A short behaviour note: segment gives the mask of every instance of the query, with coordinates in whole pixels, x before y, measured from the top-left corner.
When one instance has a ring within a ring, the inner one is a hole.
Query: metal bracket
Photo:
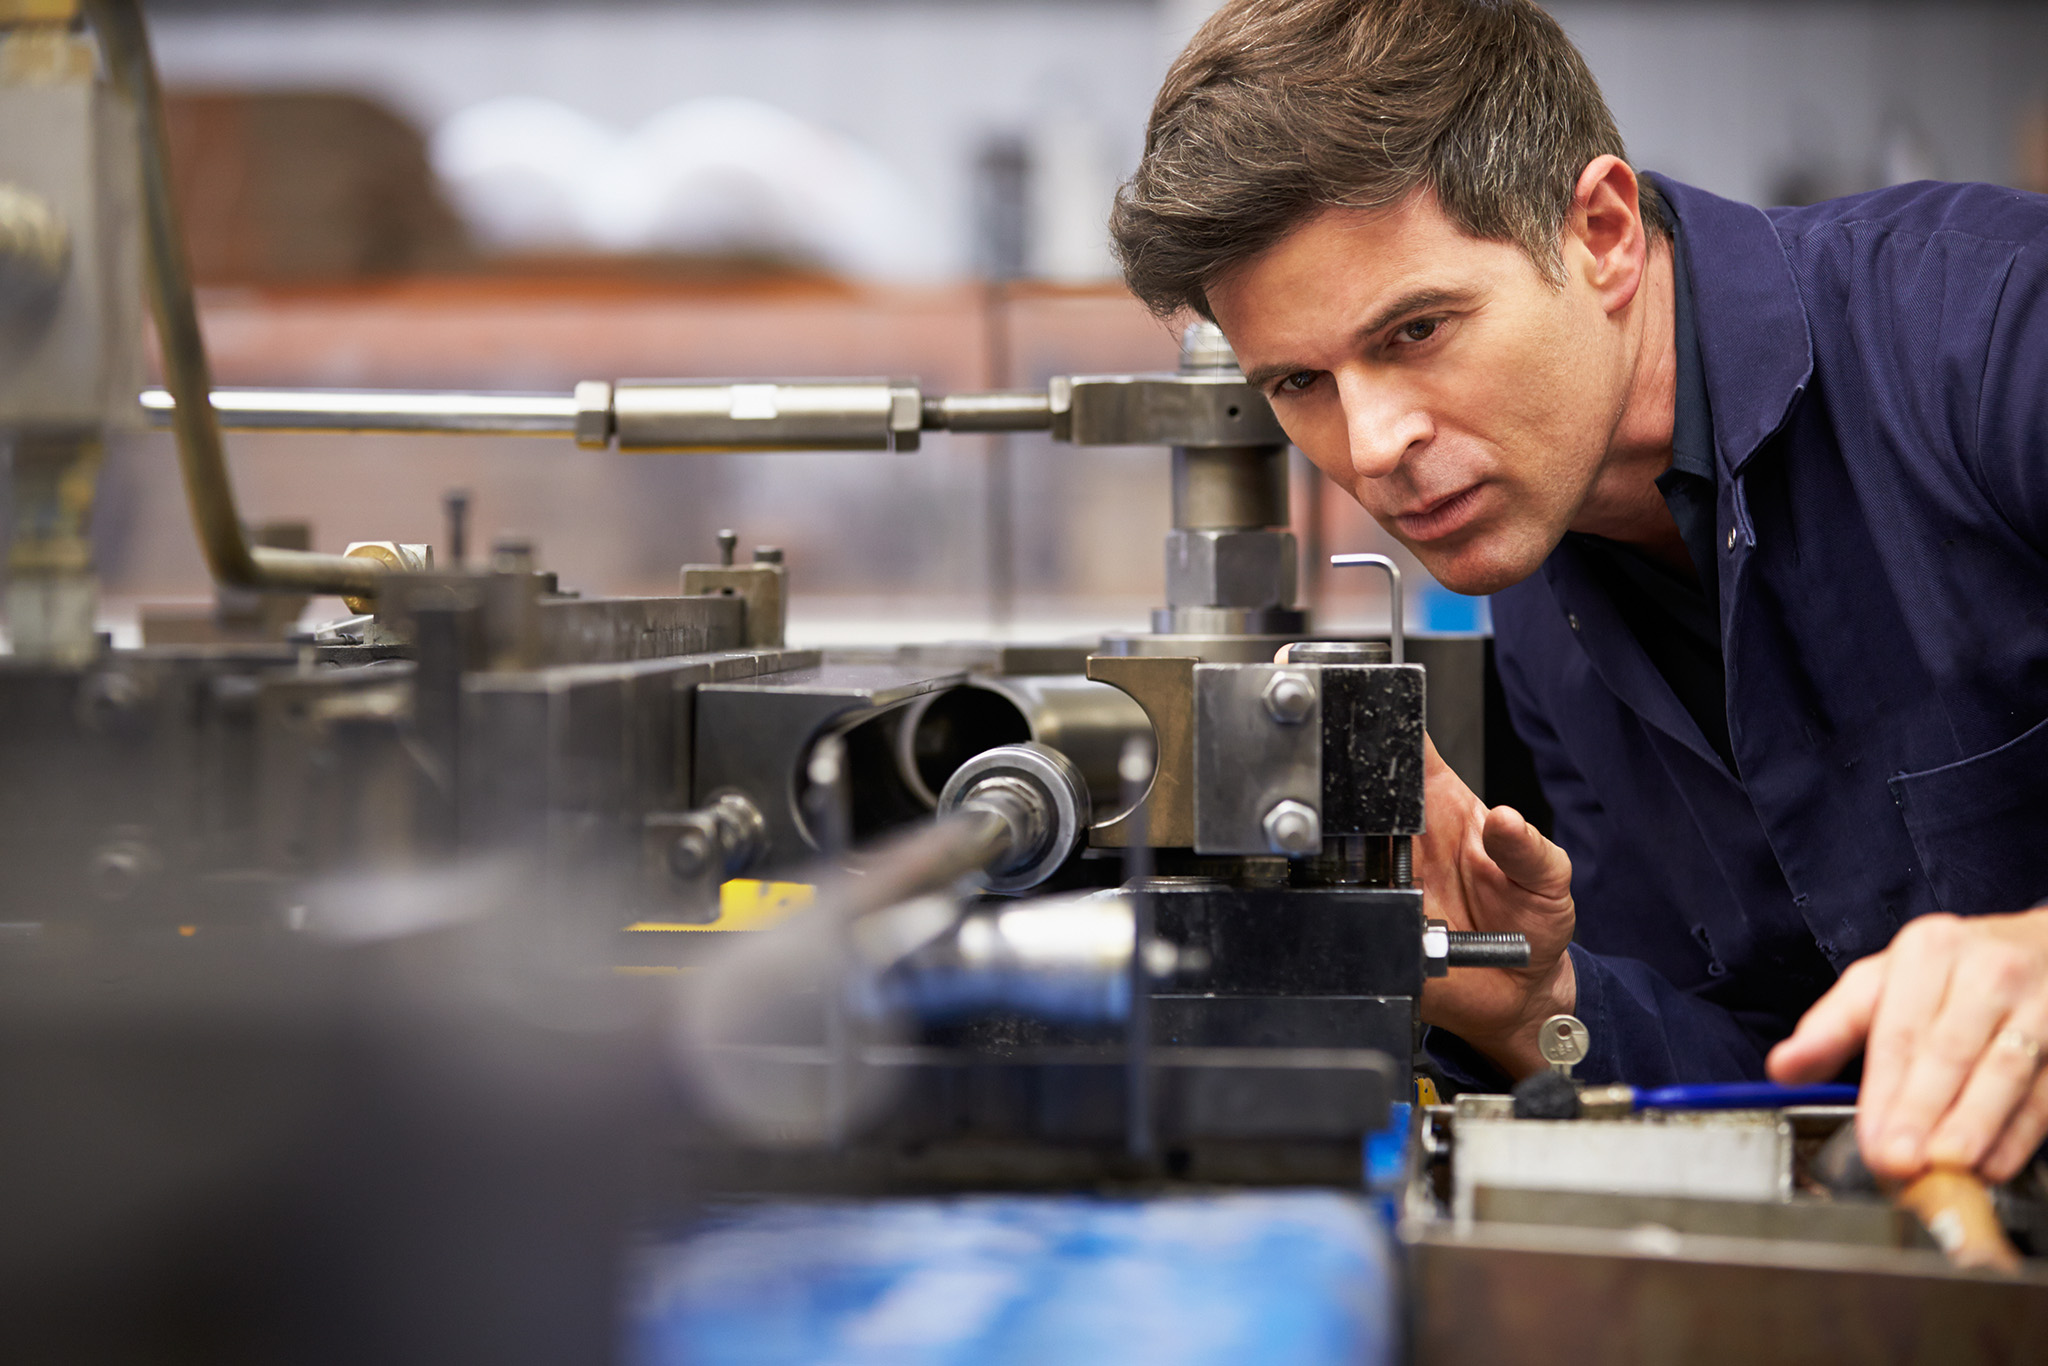
[[[1145,804],[1147,811],[1145,839],[1159,847],[1191,847],[1194,843],[1194,671],[1200,660],[1191,657],[1094,655],[1086,661],[1087,678],[1115,686],[1135,700],[1153,724],[1157,757],[1152,783]],[[1129,841],[1133,827],[1131,811],[1094,825],[1089,840],[1094,847],[1121,848]]]
[[[783,563],[758,561],[745,566],[691,565],[683,566],[681,592],[686,596],[725,595],[740,597],[744,605],[744,644],[750,648],[781,647],[784,643],[787,595],[787,567]]]
[[[1220,855],[1298,855],[1320,851],[1323,796],[1322,720],[1318,669],[1273,665],[1205,664],[1194,669],[1196,705],[1194,821],[1194,846],[1198,853]],[[1276,705],[1290,688],[1289,706]]]

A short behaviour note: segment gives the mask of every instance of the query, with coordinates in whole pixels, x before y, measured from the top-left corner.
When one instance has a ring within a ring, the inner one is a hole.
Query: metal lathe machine
[[[562,396],[215,389],[169,191],[159,97],[138,7],[123,0],[0,0],[0,417],[15,505],[0,711],[0,1350],[4,1360],[1206,1360],[1131,1289],[1179,1274],[1254,1308],[1292,1276],[1251,1356],[1269,1360],[2017,1360],[2048,1337],[2048,1274],[1956,1268],[1918,1222],[1839,1175],[1844,1107],[1533,1116],[1507,1097],[1417,1093],[1418,999],[1430,978],[1526,963],[1519,937],[1459,933],[1429,918],[1409,853],[1424,824],[1424,730],[1477,732],[1485,642],[1407,639],[1390,562],[1393,622],[1388,639],[1322,639],[1298,605],[1284,435],[1213,327],[1190,328],[1175,373],[1059,376],[1042,390],[934,395],[907,379],[591,381]],[[532,434],[633,451],[915,450],[922,432],[1047,431],[1064,443],[1171,447],[1173,522],[1154,630],[1087,640],[818,651],[784,644],[801,551],[738,555],[731,536],[661,597],[580,597],[527,557],[366,539],[339,556],[249,542],[222,451],[223,429]],[[88,522],[104,442],[150,422],[171,428],[225,629],[212,642],[114,650],[98,632]],[[2048,1248],[2038,1176],[1998,1194],[2005,1231],[2026,1252]],[[1064,1256],[1065,1320],[987,1288]],[[354,614],[298,635],[295,602],[331,592]],[[164,385],[145,390],[140,363],[146,300]],[[906,1284],[942,1287],[915,1315]]]

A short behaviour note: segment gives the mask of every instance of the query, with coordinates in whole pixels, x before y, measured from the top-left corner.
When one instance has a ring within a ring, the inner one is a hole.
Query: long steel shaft
[[[472,435],[567,436],[574,435],[577,407],[574,396],[493,393],[231,388],[212,391],[212,408],[219,427],[242,430],[360,433],[442,433]],[[165,389],[144,390],[140,403],[158,426],[171,426],[177,421],[177,400]]]

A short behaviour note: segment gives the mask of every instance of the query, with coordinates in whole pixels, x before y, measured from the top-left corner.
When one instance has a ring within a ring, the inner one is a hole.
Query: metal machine
[[[1283,433],[1213,327],[1190,328],[1177,374],[1061,376],[1043,391],[930,395],[908,380],[586,382],[563,396],[220,390],[211,386],[166,181],[159,97],[133,4],[0,0],[0,431],[13,451],[16,524],[8,597],[14,652],[0,667],[0,909],[14,976],[45,982],[11,1018],[28,1057],[134,1081],[103,965],[140,981],[177,1059],[218,1058],[199,1042],[236,1027],[307,1041],[307,1057],[348,1057],[373,1002],[401,1001],[427,1037],[568,1032],[640,1083],[605,1088],[592,1123],[638,1113],[686,1191],[1028,1187],[1138,1181],[1361,1185],[1369,1138],[1407,1110],[1422,988],[1431,976],[1525,964],[1520,937],[1460,934],[1426,917],[1409,850],[1423,826],[1423,755],[1433,679],[1405,654],[1396,570],[1390,640],[1319,640],[1297,600]],[[1092,642],[820,652],[785,645],[784,612],[802,562],[773,549],[682,567],[673,597],[577,597],[520,556],[436,565],[427,547],[365,539],[341,557],[248,543],[221,453],[222,428],[534,434],[641,452],[915,448],[923,431],[1047,431],[1063,442],[1171,447],[1174,519],[1155,630]],[[145,420],[174,428],[199,537],[224,594],[345,593],[357,614],[307,637],[114,651],[95,635],[85,527],[99,442]],[[1519,1124],[1474,1100],[1423,1116],[1405,1152],[1424,1339],[1457,1346],[1465,1276],[1513,1276],[1585,1202],[1472,1179],[1489,1124]],[[1601,1245],[1601,1265],[1763,1265],[1803,1257],[1804,1223],[1759,1217],[1744,1247]],[[1855,1268],[1892,1284],[1961,1286],[1957,1315],[2015,1301],[1926,1254],[1890,1247]],[[735,933],[734,888],[784,883],[794,910],[755,934]],[[405,1092],[403,1048],[379,1025],[363,1092],[380,1103]],[[208,1014],[177,989],[195,946],[226,945]],[[1807,1120],[1759,1119],[1775,1200]],[[167,383],[140,396],[135,356],[146,293]],[[374,1130],[408,1180],[428,1182],[413,1127]],[[479,1063],[521,1124],[548,1106]],[[500,1175],[517,1186],[549,1159],[519,1148]],[[411,971],[412,944],[447,942],[427,975]],[[316,983],[279,1002],[261,982]]]

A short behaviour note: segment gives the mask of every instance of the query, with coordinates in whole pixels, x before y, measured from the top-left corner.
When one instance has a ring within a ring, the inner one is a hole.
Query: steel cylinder
[[[1174,447],[1172,471],[1173,528],[1166,541],[1166,606],[1154,612],[1154,632],[1167,635],[1254,636],[1292,633],[1305,627],[1305,617],[1295,606],[1298,548],[1290,530],[1288,447],[1279,443]],[[1200,322],[1183,333],[1181,371],[1187,375],[1238,375],[1237,359],[1215,325]]]
[[[1178,529],[1244,530],[1287,526],[1289,519],[1289,479],[1286,446],[1263,445],[1204,448],[1175,447],[1172,458],[1172,525]]]

